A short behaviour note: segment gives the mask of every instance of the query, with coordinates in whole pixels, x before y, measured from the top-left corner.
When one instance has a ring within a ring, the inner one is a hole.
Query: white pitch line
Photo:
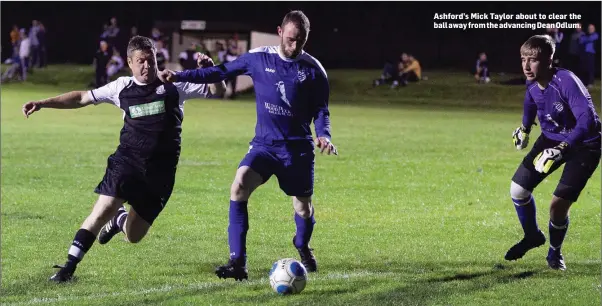
[[[244,281],[240,283],[228,282],[204,282],[185,285],[167,285],[160,287],[138,290],[87,295],[86,296],[48,297],[36,297],[26,302],[22,302],[2,305],[12,306],[23,305],[34,305],[46,303],[52,303],[70,301],[101,299],[111,297],[144,295],[154,293],[164,293],[179,290],[199,290],[222,287],[227,287],[237,285],[250,286],[262,284],[270,284],[267,277],[250,281]],[[340,273],[333,273],[313,276],[310,274],[308,278],[309,282],[325,280],[341,280],[359,278],[375,277],[379,278],[386,277],[392,277],[396,273],[388,272],[378,272],[362,271],[364,272]]]

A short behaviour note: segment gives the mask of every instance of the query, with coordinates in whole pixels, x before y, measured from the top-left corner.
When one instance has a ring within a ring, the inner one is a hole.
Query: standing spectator
[[[580,37],[580,42],[583,46],[583,53],[581,57],[581,61],[584,77],[583,83],[590,89],[593,85],[594,81],[595,59],[596,50],[595,49],[595,42],[600,38],[593,24],[588,25],[588,33]]]
[[[46,67],[47,65],[47,50],[46,33],[46,29],[43,23],[39,21],[39,30],[37,36],[39,44],[39,55],[38,68]]]
[[[168,50],[164,47],[163,42],[162,40],[158,40],[157,42],[156,40],[156,44],[157,54],[156,52],[157,64],[158,70],[161,71],[165,69],[166,67],[166,63],[169,62],[169,58],[170,59]]]
[[[155,42],[159,40],[162,40],[162,34],[160,30],[157,27],[153,27],[151,31],[151,37]]]
[[[110,46],[111,48],[116,47],[118,47],[118,38],[120,30],[118,26],[116,17],[112,17],[110,20],[110,24],[107,29],[106,41]]]
[[[232,62],[236,60],[238,57],[237,43],[234,40],[230,45],[225,56],[225,60],[224,63]],[[238,76],[234,75],[236,76],[232,76],[226,80],[226,86],[231,86],[231,92],[230,99],[235,99],[236,97],[236,92],[237,78]]]
[[[197,69],[197,63],[198,53],[196,47],[196,43],[191,43],[191,44],[188,49],[180,53],[179,58],[180,65],[181,65],[183,70]]]
[[[20,36],[19,29],[17,25],[13,25],[13,27],[10,33],[11,44],[13,48],[13,52],[12,56],[14,57],[16,54],[18,57],[19,51],[19,40]]]
[[[213,60],[216,64],[217,65],[221,64],[225,62],[225,57],[227,53],[227,51],[223,44],[220,42],[216,42],[217,58]]]
[[[28,67],[28,71],[32,73],[34,66],[39,64],[39,48],[38,33],[40,29],[39,24],[37,20],[33,20],[32,23],[32,27],[30,28],[29,35],[30,42],[31,46],[30,57],[30,61]]]
[[[480,83],[489,83],[490,81],[490,76],[488,68],[488,61],[487,56],[485,52],[482,52],[477,60],[476,64],[475,79]]]
[[[109,52],[109,44],[105,41],[101,41],[99,50],[96,52],[94,60],[95,72],[96,77],[95,82],[96,88],[101,87],[108,83],[107,67],[112,56]]]
[[[27,67],[30,62],[31,48],[31,43],[30,39],[27,35],[26,31],[23,27],[20,31],[20,37],[21,39],[19,49],[19,54],[21,70],[21,79],[26,82],[27,76],[27,71],[28,67]]]
[[[107,41],[109,36],[109,25],[105,23],[104,25],[103,23],[103,28],[100,36],[100,40],[103,41]]]
[[[133,37],[138,35],[138,30],[136,26],[132,26],[130,30],[130,35],[129,39],[131,39]]]
[[[582,79],[582,74],[583,74],[580,63],[580,57],[583,52],[583,47],[580,42],[581,37],[586,34],[582,30],[580,22],[578,26],[572,34],[570,38],[569,51],[568,49],[569,57],[569,70],[573,71],[577,75]]]

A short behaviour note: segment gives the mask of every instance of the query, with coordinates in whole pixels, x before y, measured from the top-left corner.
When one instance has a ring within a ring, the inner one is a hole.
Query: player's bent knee
[[[513,181],[511,182],[510,193],[512,199],[519,200],[524,200],[530,198],[531,194],[532,193],[528,190],[519,185]]]

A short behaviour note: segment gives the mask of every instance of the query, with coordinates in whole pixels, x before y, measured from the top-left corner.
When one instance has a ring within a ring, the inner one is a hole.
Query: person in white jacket
[[[20,31],[20,35],[21,39],[19,50],[19,56],[21,61],[22,79],[24,81],[26,81],[27,75],[27,66],[29,62],[29,60],[31,49],[31,42],[25,31],[25,29],[21,29]]]

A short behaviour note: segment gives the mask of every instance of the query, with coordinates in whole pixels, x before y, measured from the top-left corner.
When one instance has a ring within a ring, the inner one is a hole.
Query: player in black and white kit
[[[28,102],[23,107],[23,112],[26,117],[43,108],[73,109],[93,104],[108,103],[121,108],[124,113],[124,124],[120,136],[120,143],[115,153],[109,157],[105,175],[95,190],[99,197],[92,211],[76,234],[68,253],[68,258],[65,266],[55,266],[59,271],[50,278],[51,281],[62,282],[70,281],[78,264],[94,242],[97,236],[101,245],[107,242],[116,234],[123,231],[128,241],[133,243],[138,242],[144,237],[153,222],[165,206],[172,192],[181,148],[181,137],[184,100],[222,94],[226,90],[223,82],[210,85],[183,82],[175,83],[163,83],[157,77],[156,48],[150,38],[135,35],[129,42],[127,50],[127,62],[133,73],[133,77],[122,77],[102,87],[89,91],[74,91],[55,97],[39,101]],[[211,67],[214,63],[206,56],[200,54],[198,63],[200,67]],[[132,206],[128,213],[123,205],[126,201]]]

